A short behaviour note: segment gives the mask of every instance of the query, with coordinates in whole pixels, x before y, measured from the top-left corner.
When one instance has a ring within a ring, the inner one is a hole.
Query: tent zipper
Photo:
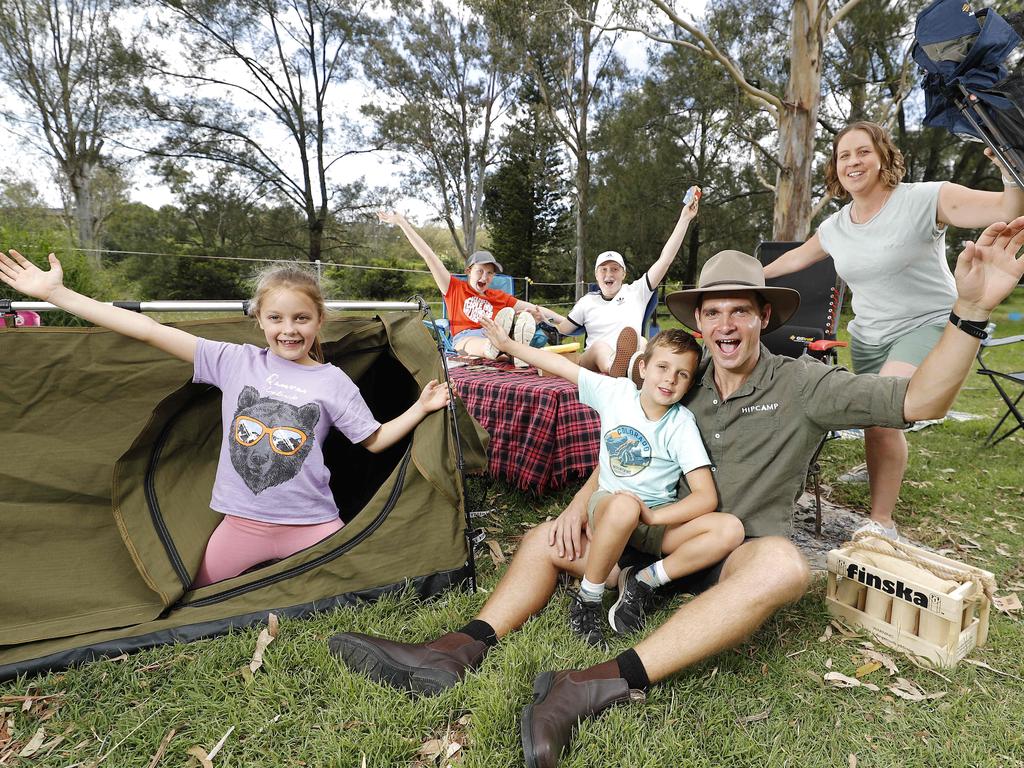
[[[164,547],[171,564],[184,588],[187,592],[191,585],[191,576],[174,545],[161,513],[154,486],[155,471],[171,428],[176,419],[176,415],[165,424],[151,454],[146,470],[144,487],[145,495],[152,519],[159,538]]]
[[[189,608],[212,605],[290,578],[318,567],[337,558],[354,548],[377,529],[388,515],[400,496],[406,472],[411,459],[412,447],[411,442],[401,463],[398,476],[385,504],[377,518],[359,534],[342,546],[313,560],[278,574],[208,597],[189,603],[181,603],[177,606]]]

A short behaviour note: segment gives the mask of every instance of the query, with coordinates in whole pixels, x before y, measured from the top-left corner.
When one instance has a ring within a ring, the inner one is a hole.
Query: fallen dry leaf
[[[855,677],[859,679],[864,677],[876,671],[882,667],[882,664],[878,661],[869,661],[856,669],[855,673]]]
[[[888,686],[889,690],[904,700],[913,701],[917,702],[941,698],[945,696],[947,692],[940,692],[929,694],[925,693],[919,686],[911,681],[901,677],[897,677],[896,684]]]
[[[876,692],[880,690],[878,686],[870,683],[866,683],[854,678],[849,677],[838,672],[833,672],[825,673],[824,679],[828,684],[838,688],[847,688],[864,687],[869,690]]]
[[[821,643],[828,641],[831,638],[833,631],[831,624],[827,625],[822,635],[818,637],[818,642]]]
[[[898,669],[895,663],[891,657],[883,653],[865,647],[860,654],[866,659],[874,660],[879,663],[887,669],[890,675],[898,674]]]
[[[763,711],[752,715],[739,717],[735,720],[737,724],[745,724],[762,721],[769,718],[770,712],[770,708]]]
[[[270,613],[268,616],[268,625],[260,632],[252,658],[248,666],[249,672],[254,673],[263,666],[263,655],[266,649],[276,638],[278,633],[279,623],[276,614]]]
[[[44,728],[40,727],[25,746],[18,754],[18,758],[23,758],[30,757],[38,751],[45,741],[45,733]]]
[[[231,733],[235,730],[235,726],[231,726],[212,749],[208,753],[201,747],[197,745],[188,749],[187,753],[198,760],[202,768],[213,768],[213,760],[223,747]]]
[[[41,756],[47,755],[67,738],[67,737],[74,729],[75,725],[69,725],[62,734],[58,735],[41,745],[39,749]]]
[[[982,661],[974,660],[965,658],[963,661],[969,664],[986,669],[1000,675],[1006,676],[1018,680],[1024,680],[1024,679],[1014,674],[1002,671],[997,669]]]
[[[35,703],[65,696],[65,690],[54,694],[42,695],[8,695],[0,696],[0,705],[22,703],[22,711],[27,712]]]
[[[858,633],[847,627],[840,621],[834,619],[829,623],[833,628],[845,637],[855,637]]]
[[[848,756],[848,768],[857,768],[857,758],[855,754],[851,753]]]
[[[156,768],[156,767],[162,759],[165,752],[170,742],[176,734],[176,728],[171,728],[162,739],[147,768]]]
[[[198,760],[201,768],[213,768],[213,764],[205,750],[198,746],[188,748],[187,753]]]
[[[993,595],[992,604],[997,610],[1010,616],[1014,616],[1018,612],[1022,610],[1022,604],[1019,596],[1015,593],[1011,593],[1005,596]]]
[[[506,562],[506,558],[499,545],[494,539],[488,539],[486,543],[488,547],[493,564],[497,566]]]
[[[444,745],[442,740],[434,738],[427,741],[422,744],[416,753],[430,760],[436,760],[441,754],[444,749]]]

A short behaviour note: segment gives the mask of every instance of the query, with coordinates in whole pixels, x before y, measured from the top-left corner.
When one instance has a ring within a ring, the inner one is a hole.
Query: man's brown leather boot
[[[488,649],[487,644],[462,633],[448,633],[429,643],[411,644],[396,642],[359,633],[342,633],[329,638],[330,652],[340,659],[350,670],[365,675],[376,682],[423,695],[436,695],[460,682],[468,672],[478,668]]]
[[[562,753],[568,746],[580,720],[593,717],[611,705],[645,700],[643,691],[631,690],[624,678],[593,678],[591,668],[587,670],[571,670],[541,673],[534,681],[534,702],[524,708],[521,719],[522,741],[527,768],[555,768]]]

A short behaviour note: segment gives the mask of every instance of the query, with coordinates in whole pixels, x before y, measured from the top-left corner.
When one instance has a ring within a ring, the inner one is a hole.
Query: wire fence
[[[521,297],[526,301],[531,301],[531,290],[550,288],[561,289],[556,291],[539,291],[549,299],[554,297],[556,301],[545,301],[545,305],[552,308],[571,307],[575,300],[576,282],[558,282],[536,281],[529,277],[509,275],[514,287],[513,294]],[[265,264],[292,264],[297,262],[293,259],[278,259],[232,256],[188,253],[172,253],[109,249],[93,249],[75,248],[75,252],[94,254],[106,254],[120,256],[142,256]],[[327,262],[318,259],[309,263],[315,269],[319,280],[323,279],[325,270],[345,269],[421,275],[431,277],[430,270],[392,266]],[[443,303],[439,300],[435,302],[427,301],[432,306],[437,306]],[[585,292],[589,288],[589,284],[580,282]],[[565,298],[557,297],[560,292]]]

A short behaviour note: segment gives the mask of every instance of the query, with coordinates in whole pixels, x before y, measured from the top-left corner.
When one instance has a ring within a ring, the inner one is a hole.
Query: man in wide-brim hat
[[[682,323],[703,333],[707,362],[683,401],[695,416],[711,458],[722,509],[742,519],[748,539],[719,564],[685,578],[682,587],[696,595],[633,648],[588,669],[541,673],[535,681],[533,701],[522,710],[521,732],[526,764],[531,768],[552,768],[569,745],[579,721],[614,705],[642,701],[648,686],[744,640],[780,607],[803,596],[809,581],[809,565],[789,539],[793,502],[804,483],[808,462],[823,433],[839,427],[877,425],[901,426],[918,419],[940,418],[947,412],[973,363],[989,315],[1024,275],[1024,259],[1015,256],[1024,243],[1024,216],[1008,224],[994,224],[960,254],[956,271],[958,299],[942,338],[911,379],[858,375],[805,358],[776,357],[760,344],[760,335],[788,318],[798,305],[795,292],[766,287],[758,261],[736,250],[717,253],[703,268],[697,288],[668,295],[668,307]],[[412,644],[347,632],[331,638],[331,649],[350,669],[396,687],[432,695],[461,682],[505,636],[546,605],[562,572],[583,576],[587,560],[586,503],[597,484],[595,475],[558,519],[528,530],[506,572],[475,620],[428,643]]]

